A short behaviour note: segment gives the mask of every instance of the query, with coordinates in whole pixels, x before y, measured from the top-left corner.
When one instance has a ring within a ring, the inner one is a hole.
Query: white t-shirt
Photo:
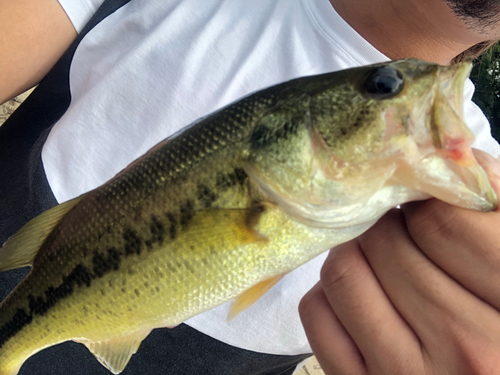
[[[42,158],[49,184],[59,202],[68,200],[102,184],[161,140],[194,121],[249,93],[274,84],[295,78],[389,60],[367,42],[338,15],[328,0],[179,0],[161,1],[133,0],[102,21],[83,38],[75,53],[70,72],[71,103],[66,113],[53,128],[43,149]],[[319,279],[319,270],[326,256],[325,253],[288,275],[260,300],[230,323],[226,322],[228,303],[189,320],[185,323],[221,341],[244,349],[273,354],[298,354],[311,352],[298,315],[297,307],[301,298]],[[491,137],[488,124],[481,112],[470,100],[473,89],[472,82],[467,82],[466,120],[478,138],[475,145],[497,156],[500,152],[500,147]],[[103,0],[59,0],[78,31]]]

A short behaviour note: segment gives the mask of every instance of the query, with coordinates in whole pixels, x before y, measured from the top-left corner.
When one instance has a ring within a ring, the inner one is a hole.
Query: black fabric
[[[236,348],[213,339],[184,324],[171,330],[165,329],[154,330],[142,343],[137,353],[133,355],[122,375],[168,375],[172,374],[207,375],[290,375],[298,363],[307,358],[308,354],[297,356],[283,356],[263,354]],[[102,366],[83,345],[71,342],[51,347],[36,354],[26,361],[18,375],[110,375],[109,371]]]
[[[58,121],[68,108],[71,100],[69,84],[69,74],[71,62],[76,49],[83,37],[96,25],[106,17],[131,0],[106,0],[88,23],[68,50],[27,99],[0,128],[0,244],[2,244],[26,222],[57,203],[51,191],[46,178],[41,161],[41,149],[52,126]]]
[[[106,0],[82,31],[68,50],[28,98],[0,128],[0,245],[4,242],[30,219],[57,204],[46,178],[41,159],[41,150],[52,126],[58,121],[68,108],[71,100],[69,81],[70,65],[77,46],[85,35],[103,19],[131,0]],[[162,374],[273,375],[291,375],[296,365],[310,355],[287,356],[269,355],[240,349],[215,340],[185,325],[181,325],[172,330],[162,329],[154,330],[143,342],[137,354],[133,356],[123,374]],[[83,345],[72,342],[68,342],[44,350],[29,358],[20,370],[19,375],[57,375],[61,374],[88,375],[111,374],[90,353]],[[4,299],[27,273],[29,267],[0,273],[0,300]]]

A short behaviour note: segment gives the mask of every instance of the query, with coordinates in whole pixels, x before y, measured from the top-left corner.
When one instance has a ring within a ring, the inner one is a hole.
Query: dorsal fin
[[[80,202],[85,195],[76,198],[56,206],[46,211],[33,219],[21,228],[18,232],[8,239],[0,250],[0,271],[5,271],[7,270],[31,265],[39,249],[49,234],[61,219],[64,216],[78,203]]]
[[[132,355],[136,353],[141,343],[149,334],[152,330],[149,329],[134,333],[127,336],[100,341],[82,340],[74,340],[85,345],[102,365],[104,366],[114,374],[118,374],[122,372],[128,363]]]

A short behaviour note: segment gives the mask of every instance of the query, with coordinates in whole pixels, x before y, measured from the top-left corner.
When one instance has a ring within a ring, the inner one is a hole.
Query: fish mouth
[[[404,160],[397,169],[394,176],[401,183],[415,190],[419,190],[446,202],[465,208],[487,211],[495,209],[498,204],[498,198],[490,183],[486,173],[476,160],[472,151],[471,146],[474,140],[474,136],[465,123],[463,117],[463,90],[465,81],[469,75],[472,67],[471,63],[460,63],[452,66],[440,67],[436,72],[436,79],[434,100],[430,113],[427,117],[429,133],[432,139],[432,144],[419,160]]]

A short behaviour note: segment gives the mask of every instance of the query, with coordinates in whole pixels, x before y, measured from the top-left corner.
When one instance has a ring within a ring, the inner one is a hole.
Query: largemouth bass
[[[477,164],[469,147],[474,138],[462,119],[462,89],[471,64],[444,67],[415,60],[403,60],[316,76],[300,78],[257,92],[203,119],[160,144],[101,187],[51,209],[29,222],[0,248],[0,271],[30,265],[31,272],[0,305],[0,375],[16,375],[26,359],[40,350],[71,339],[83,344],[113,373],[120,373],[145,337],[155,328],[175,326],[195,315],[235,298],[229,319],[253,303],[283,275],[334,246],[347,241],[364,232],[389,209],[407,201],[435,197],[458,206],[485,211],[494,208],[498,202],[484,171]]]

